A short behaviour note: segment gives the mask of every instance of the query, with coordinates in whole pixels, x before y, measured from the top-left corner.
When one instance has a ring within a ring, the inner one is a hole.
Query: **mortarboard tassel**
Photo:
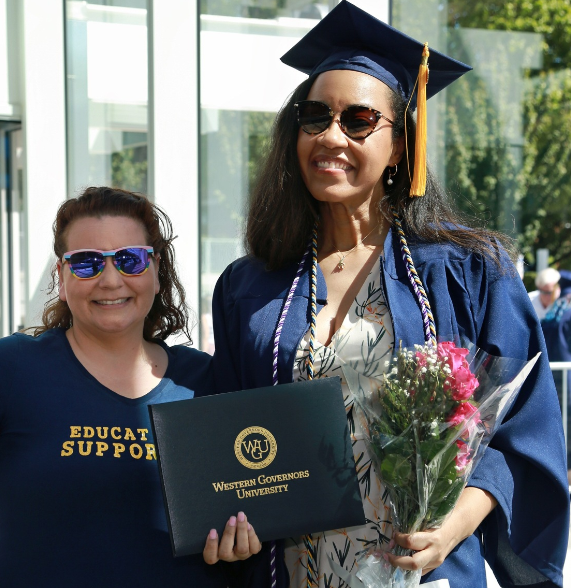
[[[415,149],[414,170],[410,193],[410,197],[420,197],[425,195],[426,185],[426,169],[427,129],[426,106],[426,87],[429,75],[428,64],[429,51],[427,42],[425,42],[417,82],[417,119]]]

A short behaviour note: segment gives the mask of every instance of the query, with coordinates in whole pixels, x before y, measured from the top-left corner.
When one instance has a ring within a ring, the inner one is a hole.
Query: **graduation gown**
[[[522,282],[507,257],[499,267],[494,261],[450,244],[409,243],[412,257],[431,304],[439,339],[468,340],[492,355],[528,360],[541,351],[542,355],[525,382],[512,407],[467,484],[489,491],[499,504],[474,533],[455,548],[440,567],[423,577],[423,583],[447,577],[452,588],[485,587],[484,556],[502,586],[562,586],[562,570],[567,548],[569,520],[569,493],[561,414],[540,326]],[[222,392],[272,385],[273,339],[279,316],[297,269],[297,263],[269,273],[260,260],[245,256],[231,264],[219,279],[213,296],[213,315],[216,350],[214,360],[218,389]],[[390,230],[384,245],[384,254],[379,261],[382,285],[394,325],[395,344],[407,347],[424,342],[421,310],[407,276],[396,233]],[[278,355],[279,383],[291,382],[297,345],[309,328],[310,259],[308,259],[295,292],[282,332]],[[251,586],[267,586],[269,569],[267,545],[261,553],[249,561]],[[317,286],[318,313],[326,302],[327,290],[323,275],[318,267]],[[280,566],[278,585],[288,586],[288,572]]]

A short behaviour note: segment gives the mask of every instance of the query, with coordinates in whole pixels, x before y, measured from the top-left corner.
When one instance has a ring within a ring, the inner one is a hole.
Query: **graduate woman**
[[[163,341],[171,334],[182,333],[189,337],[185,296],[174,265],[173,235],[169,218],[143,196],[120,190],[100,187],[87,189],[81,196],[62,203],[54,224],[54,297],[46,303],[42,327],[35,329],[35,337],[19,333],[0,340],[0,585],[5,588],[81,586],[87,588],[116,587],[201,587],[224,588],[243,585],[234,564],[206,565],[201,554],[175,559],[172,555],[148,410],[149,404],[189,398],[212,391],[210,356],[185,346],[168,347]],[[213,531],[206,542],[205,556],[209,561],[238,559],[259,551],[259,542],[242,513],[230,519],[220,540]]]
[[[309,75],[277,115],[269,152],[250,203],[246,239],[249,255],[231,264],[221,276],[214,295],[215,373],[221,390],[237,390],[315,377],[342,375],[339,355],[357,362],[361,373],[385,360],[399,343],[408,348],[436,337],[465,339],[494,355],[528,360],[544,349],[541,331],[522,283],[495,234],[464,226],[425,167],[425,100],[471,68],[428,48],[343,1],[281,59]],[[569,500],[560,412],[547,359],[544,352],[443,527],[409,536],[394,534],[396,542],[413,550],[413,556],[388,559],[404,569],[423,569],[423,583],[446,578],[452,588],[480,588],[486,586],[484,556],[503,586],[561,586],[569,518]],[[367,523],[364,527],[323,531],[308,538],[294,538],[286,545],[284,570],[280,543],[275,547],[277,565],[271,565],[271,543],[255,559],[267,558],[266,568],[280,586],[345,586],[341,576],[358,568],[358,557],[372,547],[386,547],[392,534],[385,497],[364,444],[359,424],[353,413],[353,396],[344,384],[348,419]],[[418,104],[419,135],[411,113]]]

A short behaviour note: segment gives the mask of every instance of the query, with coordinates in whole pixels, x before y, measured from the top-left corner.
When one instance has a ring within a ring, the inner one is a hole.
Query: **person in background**
[[[571,291],[562,283],[563,293],[549,308],[541,321],[541,325],[545,339],[547,355],[550,362],[571,362]],[[566,406],[567,418],[567,451],[568,479],[571,487],[571,452],[569,447],[571,422],[571,369],[567,370],[566,376],[564,370],[554,369],[552,373],[562,408]],[[567,399],[564,398],[563,387],[564,375],[567,383]],[[563,282],[563,277],[567,272],[563,269],[561,282]]]
[[[46,303],[41,326],[33,329],[33,336],[18,333],[0,340],[0,582],[2,588],[81,586],[85,588],[117,587],[170,588],[243,586],[233,565],[207,566],[202,554],[174,559],[172,554],[148,410],[148,404],[191,398],[212,391],[211,357],[206,354],[181,345],[170,347],[163,341],[171,334],[182,333],[190,339],[185,295],[174,264],[173,234],[169,218],[145,197],[118,189],[94,187],[60,205],[53,227],[55,257],[49,299]],[[213,531],[205,541],[205,559],[233,561],[257,552],[261,545],[243,513],[229,520],[221,540]]]
[[[425,112],[424,90],[429,98],[471,68],[430,49],[428,85],[424,70],[427,47],[343,0],[284,56],[281,61],[310,75],[293,93],[276,117],[267,156],[250,201],[246,237],[248,255],[234,262],[223,273],[214,291],[215,375],[220,392],[340,375],[367,525],[315,533],[311,540],[294,537],[285,544],[278,544],[274,567],[271,545],[251,559],[266,558],[267,586],[338,588],[346,585],[343,577],[359,568],[359,557],[372,548],[386,548],[392,535],[397,544],[412,550],[411,556],[386,555],[391,563],[405,569],[423,569],[423,583],[447,579],[451,588],[485,588],[485,556],[503,586],[561,586],[569,523],[569,498],[560,411],[547,359],[543,353],[469,481],[454,510],[441,528],[409,535],[393,534],[384,488],[376,475],[341,367],[344,361],[362,373],[380,372],[397,345],[408,348],[441,338],[468,340],[489,353],[526,361],[545,349],[540,327],[523,284],[494,232],[467,227],[425,167],[423,124],[417,136],[411,111]]]
[[[530,299],[539,319],[543,319],[555,301],[559,298],[561,291],[559,284],[561,276],[560,272],[553,268],[547,268],[537,273],[535,281],[537,290],[529,293]]]

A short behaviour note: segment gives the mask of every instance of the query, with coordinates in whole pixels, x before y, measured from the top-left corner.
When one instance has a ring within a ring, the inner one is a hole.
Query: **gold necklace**
[[[343,270],[345,265],[344,261],[352,252],[356,250],[359,245],[363,244],[364,241],[379,227],[381,223],[379,223],[362,239],[350,250],[343,255],[338,248],[337,251],[340,258],[339,262],[337,263],[336,267],[339,271]]]

